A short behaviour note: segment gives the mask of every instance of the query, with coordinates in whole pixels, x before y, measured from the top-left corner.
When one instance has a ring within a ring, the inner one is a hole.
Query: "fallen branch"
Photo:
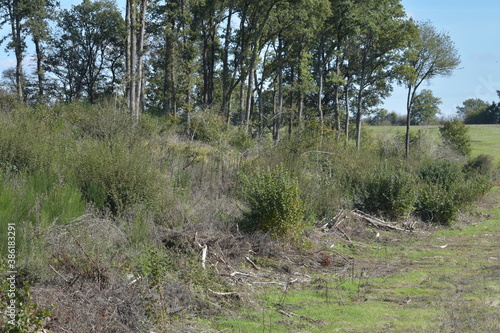
[[[330,229],[337,226],[338,225],[344,220],[344,218],[340,219],[341,216],[343,215],[344,211],[342,208],[337,215],[331,219],[319,229],[323,230]]]
[[[56,270],[53,266],[49,264],[49,267],[58,275],[67,283],[70,283],[70,281],[66,279],[66,277],[64,276]]]
[[[233,277],[237,275],[245,276],[250,277],[259,277],[253,274],[244,273],[236,271],[232,273],[231,272],[230,276]]]
[[[208,289],[209,291],[215,295],[220,296],[239,296],[239,293],[237,292],[218,292],[214,291],[209,288]]]
[[[208,246],[205,244],[202,248],[202,268],[205,269],[206,267],[206,259]]]
[[[249,258],[250,257],[245,256],[245,259],[252,265],[254,269],[259,270],[261,269]]]
[[[378,228],[394,230],[406,232],[407,230],[396,226],[385,221],[369,215],[365,213],[358,210],[352,210],[351,214],[360,218],[372,225]]]

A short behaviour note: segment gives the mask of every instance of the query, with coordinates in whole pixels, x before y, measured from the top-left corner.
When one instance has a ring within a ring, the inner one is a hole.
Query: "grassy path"
[[[481,211],[486,215],[478,217],[477,221],[467,221],[453,229],[419,232],[408,235],[385,233],[380,237],[385,243],[374,243],[362,248],[342,250],[353,259],[349,265],[342,268],[333,268],[315,272],[302,271],[311,277],[307,282],[282,286],[271,286],[260,289],[256,294],[255,308],[236,312],[232,318],[225,318],[214,322],[218,331],[224,332],[433,332],[500,332],[500,187],[495,187],[483,201]],[[296,271],[290,274],[289,280],[298,275]]]

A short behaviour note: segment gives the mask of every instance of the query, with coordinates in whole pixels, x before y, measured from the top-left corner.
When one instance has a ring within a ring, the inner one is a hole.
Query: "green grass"
[[[472,142],[472,156],[476,156],[482,154],[487,154],[492,155],[497,163],[500,163],[500,125],[467,125]],[[387,136],[400,135],[405,135],[405,126],[368,126],[366,127],[375,138],[381,139]],[[419,131],[423,131],[432,139],[439,140],[439,125],[430,125],[428,126],[412,126],[410,130],[415,133]]]
[[[500,125],[469,125],[469,132],[471,136],[472,142],[472,155],[475,156],[481,154],[488,154],[493,156],[496,162],[500,162]]]
[[[82,195],[76,187],[70,184],[59,182],[53,175],[41,173],[37,173],[33,175],[22,175],[15,177],[0,174],[0,228],[7,231],[7,224],[12,223],[16,225],[16,236],[17,247],[21,249],[27,249],[29,244],[32,240],[25,237],[22,232],[27,228],[44,228],[54,223],[59,224],[64,224],[82,215],[85,209],[85,202]],[[0,235],[0,240],[1,244],[6,244],[6,233],[2,232]],[[7,250],[3,245],[0,250],[0,254],[5,254]]]
[[[366,247],[350,253],[355,259],[353,266],[343,274],[317,272],[309,284],[291,285],[285,292],[283,287],[262,288],[252,296],[254,307],[242,309],[229,317],[215,319],[216,327],[225,332],[498,332],[500,328],[500,282],[498,278],[500,258],[498,252],[500,241],[500,188],[495,186],[483,201],[488,206],[481,211],[490,214],[488,219],[431,232],[415,234],[379,247]],[[379,273],[380,267],[395,267],[386,273]]]

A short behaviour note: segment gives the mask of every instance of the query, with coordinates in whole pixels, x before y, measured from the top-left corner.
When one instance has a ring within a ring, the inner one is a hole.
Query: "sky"
[[[448,33],[455,44],[461,59],[461,63],[452,76],[432,79],[429,85],[425,84],[420,89],[430,89],[436,97],[441,98],[442,102],[440,107],[442,116],[451,117],[456,114],[456,107],[462,105],[463,101],[470,98],[478,98],[488,102],[499,101],[496,90],[500,90],[500,0],[401,0],[408,15],[419,21],[429,20],[438,30]],[[406,97],[406,89],[395,86],[392,96],[386,99],[381,107],[399,114],[405,114]],[[0,48],[0,73],[7,68],[16,66],[13,53],[6,54],[4,44]],[[81,0],[60,0],[61,7],[70,8],[72,4],[79,4]],[[124,10],[125,0],[118,0],[117,4],[120,9]],[[0,35],[4,35],[4,31],[0,31]]]
[[[451,38],[460,56],[461,63],[451,76],[432,79],[428,86],[425,82],[420,89],[430,89],[436,97],[441,98],[442,102],[440,106],[441,115],[445,117],[452,117],[456,115],[456,107],[462,105],[463,101],[470,98],[478,98],[488,102],[499,101],[496,90],[500,90],[500,0],[403,0],[401,2],[405,8],[408,15],[419,21],[429,20],[438,31],[446,32]],[[394,111],[400,114],[405,114],[407,90],[395,86],[392,96],[385,101],[383,107],[390,111]]]

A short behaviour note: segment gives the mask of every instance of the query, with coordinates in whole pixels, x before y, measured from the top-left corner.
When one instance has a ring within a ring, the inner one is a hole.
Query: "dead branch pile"
[[[351,220],[355,219],[360,220],[369,225],[378,229],[393,231],[400,231],[405,232],[409,229],[398,227],[396,223],[388,222],[374,216],[368,214],[356,209],[348,211],[341,209],[337,215],[331,219],[325,224],[320,227],[321,230],[326,231],[336,228],[346,220]]]

